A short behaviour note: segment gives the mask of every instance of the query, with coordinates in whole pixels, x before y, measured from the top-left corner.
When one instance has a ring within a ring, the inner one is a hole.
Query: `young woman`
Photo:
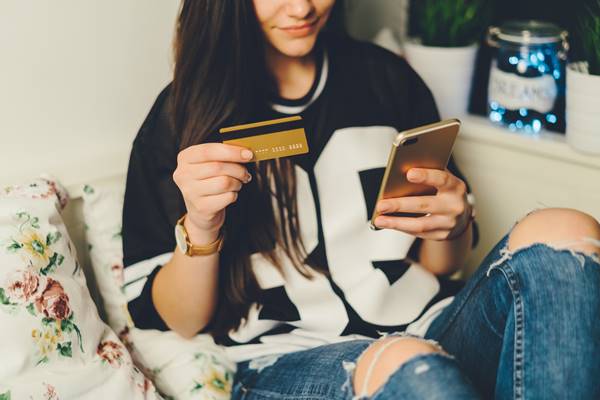
[[[492,251],[465,287],[446,278],[462,265],[476,239],[467,184],[452,162],[447,171],[412,169],[407,178],[438,188],[436,196],[398,198],[373,204],[395,132],[439,120],[430,91],[403,59],[371,44],[357,42],[335,32],[330,16],[342,5],[334,0],[184,0],[175,43],[175,79],[160,95],[132,145],[123,218],[124,258],[129,273],[146,278],[133,285],[129,310],[138,328],[175,330],[186,338],[201,332],[210,332],[238,364],[233,398],[341,399],[371,396],[378,399],[455,398],[599,398],[600,304],[600,225],[589,215],[566,209],[539,210],[525,217]],[[311,151],[306,155],[255,163],[251,151],[221,143],[220,127],[297,115],[302,116]],[[367,220],[375,206],[387,213],[396,211],[429,213],[423,218],[381,216],[374,222],[384,230],[370,231]]]

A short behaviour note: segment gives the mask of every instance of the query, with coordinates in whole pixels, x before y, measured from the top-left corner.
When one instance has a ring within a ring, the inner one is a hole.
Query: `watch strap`
[[[184,222],[187,214],[186,212],[176,223],[181,226],[184,234],[187,247],[185,254],[189,256],[210,255],[218,252],[222,249],[224,241],[224,232],[222,228],[219,232],[219,235],[217,239],[211,243],[206,245],[197,245],[192,243],[189,237],[189,235],[185,227]]]

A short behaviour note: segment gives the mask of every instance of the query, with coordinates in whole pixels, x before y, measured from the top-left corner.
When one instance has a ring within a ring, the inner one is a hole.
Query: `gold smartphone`
[[[438,191],[435,187],[409,182],[406,175],[410,168],[423,168],[444,170],[447,166],[461,124],[458,119],[449,119],[439,122],[419,127],[398,133],[393,143],[371,219],[369,224],[371,229],[380,230],[372,223],[379,214],[376,210],[377,203],[383,199],[413,196],[433,195]],[[408,217],[420,217],[426,215],[421,213],[391,213],[385,215]]]

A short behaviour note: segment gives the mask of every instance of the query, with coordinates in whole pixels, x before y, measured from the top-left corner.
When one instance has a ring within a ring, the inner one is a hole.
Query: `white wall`
[[[346,10],[346,22],[349,33],[354,37],[364,40],[374,40],[380,31],[385,28],[389,29],[395,40],[401,43],[405,40],[408,28],[408,16],[409,0],[345,0]]]
[[[0,8],[0,185],[32,177],[43,171],[57,174],[59,178],[72,182],[89,170],[89,178],[97,171],[112,169],[121,172],[125,167],[131,142],[158,92],[170,80],[171,70],[170,46],[179,2],[175,0],[1,0]],[[83,170],[74,170],[75,165]]]
[[[179,0],[0,0],[0,186],[28,179],[42,172],[54,173],[67,187],[125,171],[131,142],[160,89],[171,79],[171,43]],[[396,40],[401,41],[405,31],[407,0],[346,0],[349,32],[357,38],[373,40],[382,27],[388,27]]]

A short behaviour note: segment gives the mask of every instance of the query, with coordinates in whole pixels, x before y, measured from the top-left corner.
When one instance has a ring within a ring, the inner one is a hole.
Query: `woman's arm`
[[[210,255],[190,257],[185,255],[176,247],[170,261],[161,268],[153,282],[152,291],[152,301],[161,317],[170,328],[186,338],[191,338],[206,326],[211,319],[216,307],[218,292],[218,278],[219,254],[215,253]],[[184,223],[191,242],[200,245],[214,242],[218,236],[218,230],[211,232],[194,231],[185,219]]]
[[[173,179],[183,196],[187,212],[184,222],[190,241],[196,245],[206,245],[215,241],[225,221],[226,208],[237,200],[239,192],[246,183],[250,182],[251,177],[244,165],[253,157],[252,152],[241,147],[217,143],[205,143],[187,147],[178,154],[178,164],[173,174]],[[219,257],[217,253],[204,256],[186,256],[176,247],[173,257],[156,275],[152,289],[152,300],[157,311],[168,326],[185,337],[192,337],[209,323],[216,308],[218,289],[218,277]]]
[[[418,254],[418,260],[420,264],[436,275],[449,275],[455,272],[463,266],[471,251],[473,234],[472,223],[469,223],[464,232],[459,236],[453,239],[441,241],[429,239],[424,239],[420,247]]]
[[[435,274],[442,275],[451,274],[461,266],[467,258],[473,237],[473,230],[471,221],[472,207],[467,200],[467,184],[447,170],[443,171],[431,169],[414,168],[408,171],[407,179],[412,182],[431,186],[437,189],[436,195],[428,196],[415,196],[381,200],[377,205],[378,211],[383,214],[388,214],[396,212],[415,213],[424,213],[429,215],[419,218],[387,216],[378,216],[374,222],[377,227],[396,229],[423,239],[418,254],[418,261],[426,268]]]
[[[418,175],[413,182],[425,183],[438,188],[438,195],[395,199],[387,203],[389,213],[396,211],[431,213],[431,217],[419,218],[377,217],[377,220],[384,224],[377,226],[395,229],[414,235],[422,239],[418,251],[414,255],[423,266],[437,275],[451,274],[461,267],[468,256],[473,243],[477,240],[476,227],[470,222],[470,206],[466,200],[467,184],[451,157],[446,172],[421,169],[414,172]],[[395,90],[390,97],[396,99],[395,108],[402,111],[397,115],[405,115],[406,119],[398,122],[397,129],[399,131],[440,121],[440,117],[432,93],[423,81],[404,59],[400,58],[395,68],[392,69],[388,79],[393,83],[390,87]],[[381,202],[377,207],[384,206],[386,202]]]

